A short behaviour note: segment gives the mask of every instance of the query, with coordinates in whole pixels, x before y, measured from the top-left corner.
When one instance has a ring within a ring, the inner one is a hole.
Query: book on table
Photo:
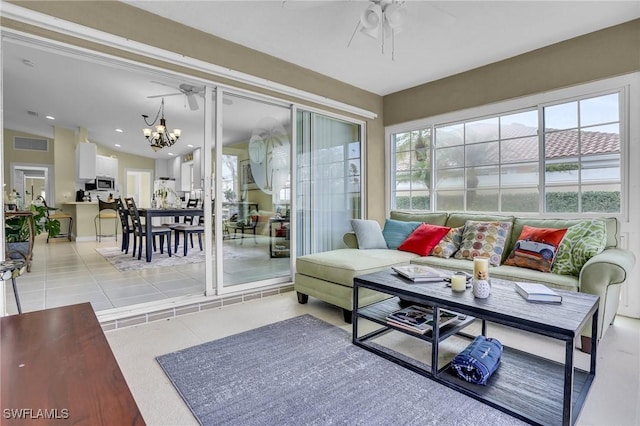
[[[540,283],[520,282],[515,282],[515,288],[518,294],[519,294],[526,300],[530,302],[545,303],[562,303],[562,296],[550,288]]]
[[[432,308],[418,305],[412,305],[392,313],[387,316],[387,322],[392,325],[422,334],[431,330],[434,324]],[[441,327],[454,321],[458,318],[458,314],[444,309],[439,309],[439,315],[438,326]]]
[[[449,277],[449,275],[430,266],[410,264],[412,265],[397,266],[393,266],[392,270],[402,276],[415,282],[441,282]]]

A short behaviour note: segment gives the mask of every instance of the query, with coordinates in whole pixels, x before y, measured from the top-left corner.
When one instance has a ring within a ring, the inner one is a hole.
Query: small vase
[[[491,287],[490,282],[486,280],[474,280],[473,285],[473,293],[474,297],[483,299],[488,297],[490,293]]]

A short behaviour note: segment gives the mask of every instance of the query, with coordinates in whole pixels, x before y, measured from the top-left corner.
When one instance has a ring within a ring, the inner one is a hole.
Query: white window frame
[[[425,118],[385,127],[386,169],[386,192],[385,196],[386,204],[385,209],[388,217],[391,208],[394,182],[393,177],[394,159],[392,139],[393,134],[412,131],[452,123],[476,120],[485,117],[501,115],[532,108],[540,108],[550,105],[569,101],[573,99],[596,96],[620,90],[621,106],[620,112],[621,162],[620,166],[621,192],[620,213],[610,213],[623,221],[627,221],[629,216],[630,202],[629,192],[631,179],[629,166],[631,158],[640,157],[634,154],[632,148],[640,143],[640,124],[636,119],[633,123],[630,117],[640,117],[640,72],[625,75],[532,95]],[[539,216],[576,216],[576,213],[545,213],[541,211],[527,214]],[[601,216],[601,213],[580,213],[579,216]],[[434,171],[432,163],[432,175]]]

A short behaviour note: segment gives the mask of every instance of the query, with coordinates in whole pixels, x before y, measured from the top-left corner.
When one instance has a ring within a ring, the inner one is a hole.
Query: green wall
[[[436,115],[571,86],[640,70],[640,20],[636,20],[588,34],[532,51],[495,63],[385,96],[384,101],[384,126],[396,124]]]

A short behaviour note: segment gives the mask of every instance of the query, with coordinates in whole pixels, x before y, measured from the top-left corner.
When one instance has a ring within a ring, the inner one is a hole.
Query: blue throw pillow
[[[397,249],[422,222],[409,222],[390,219],[386,219],[383,231],[382,230],[383,236],[389,249]]]
[[[382,234],[382,231],[378,222],[371,220],[352,219],[351,222],[352,227],[356,235],[359,249],[386,249],[387,247],[385,240]]]

